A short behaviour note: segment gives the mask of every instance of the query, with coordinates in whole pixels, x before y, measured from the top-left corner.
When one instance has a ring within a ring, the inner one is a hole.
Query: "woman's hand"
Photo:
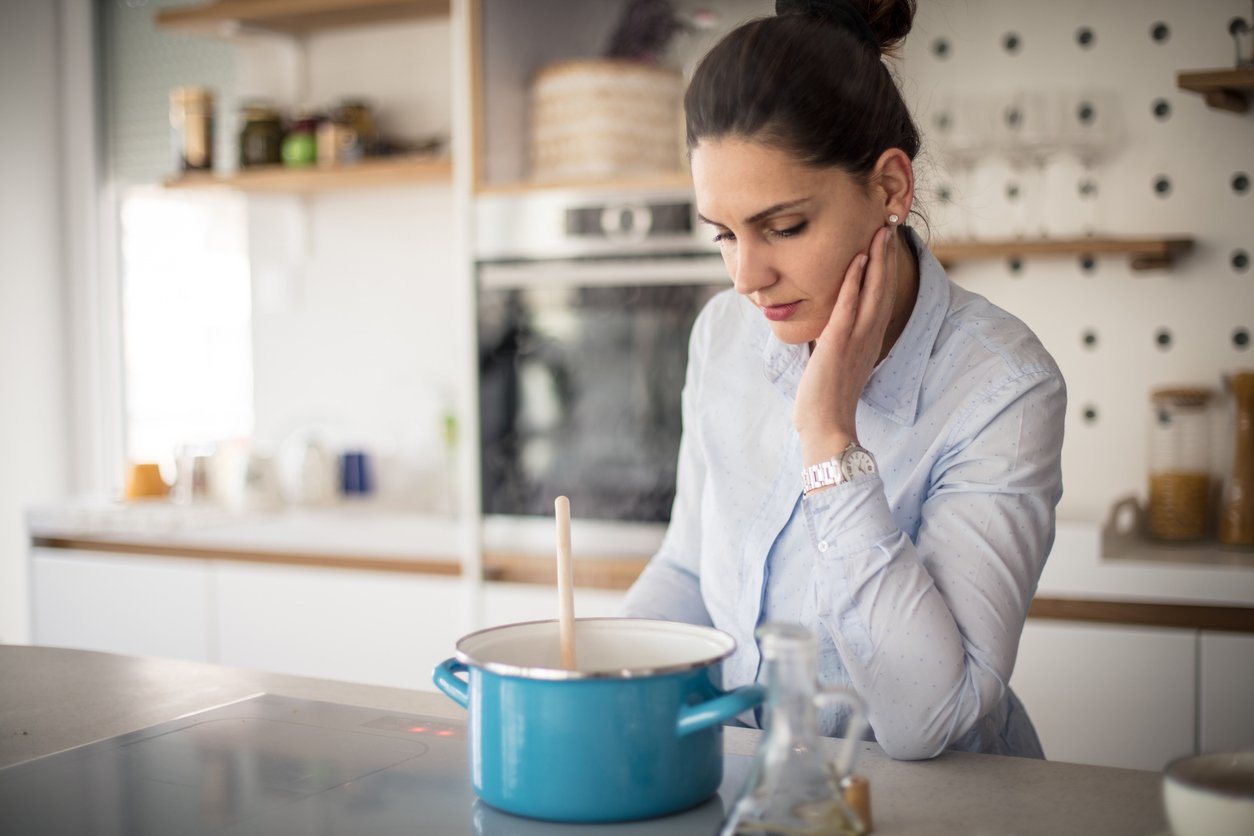
[[[805,466],[835,457],[856,438],[856,410],[858,401],[876,364],[885,350],[884,341],[894,308],[897,279],[897,237],[895,225],[885,225],[874,235],[867,255],[859,252],[847,269],[829,320],[814,346],[799,385],[794,412],[794,423],[801,438]]]

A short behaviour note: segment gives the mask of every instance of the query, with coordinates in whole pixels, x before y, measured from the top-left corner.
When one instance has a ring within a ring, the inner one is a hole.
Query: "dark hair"
[[[730,32],[700,61],[685,95],[687,142],[690,153],[702,139],[738,136],[762,141],[793,154],[798,160],[817,167],[838,166],[864,184],[880,155],[890,148],[900,148],[913,160],[920,148],[920,136],[895,81],[880,55],[892,55],[911,29],[916,0],[778,0],[776,16],[751,21]]]

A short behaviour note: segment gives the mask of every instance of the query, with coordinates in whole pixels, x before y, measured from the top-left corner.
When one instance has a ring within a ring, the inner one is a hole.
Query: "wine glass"
[[[1009,163],[1013,178],[1008,187],[1008,196],[1013,208],[1013,230],[1016,237],[1032,234],[1047,237],[1049,233],[1045,212],[1048,198],[1046,168],[1049,161],[1064,145],[1063,101],[1056,93],[1042,91],[1017,91],[994,98],[995,119],[994,134],[996,147]]]
[[[950,179],[947,201],[961,210],[964,221],[962,233],[968,239],[975,239],[973,196],[975,171],[980,162],[986,158],[992,148],[988,109],[985,100],[972,96],[948,96],[939,98],[931,114],[931,133]]]
[[[1099,166],[1110,158],[1117,149],[1123,136],[1122,123],[1118,98],[1113,92],[1101,90],[1085,90],[1070,94],[1067,98],[1066,144],[1081,165],[1082,173],[1077,185],[1080,206],[1081,226],[1084,235],[1091,236],[1098,234],[1101,224],[1100,216],[1101,192]]]

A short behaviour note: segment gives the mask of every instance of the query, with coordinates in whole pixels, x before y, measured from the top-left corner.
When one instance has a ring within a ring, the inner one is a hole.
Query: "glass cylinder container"
[[[798,625],[766,623],[757,630],[764,663],[764,676],[768,691],[763,737],[760,742],[747,786],[725,822],[720,836],[782,836],[859,836],[867,832],[864,822],[846,802],[840,783],[850,772],[856,748],[866,724],[860,704],[850,693],[839,690],[818,691],[816,673],[817,642],[811,633]],[[841,749],[834,764],[826,757],[820,744],[816,708],[823,702],[847,703],[852,709]]]
[[[176,87],[170,91],[170,120],[176,167],[178,171],[211,171],[213,167],[213,126],[214,95],[211,90],[201,87]]]
[[[1233,402],[1235,433],[1234,458],[1232,468],[1225,481],[1220,508],[1219,541],[1231,545],[1254,546],[1254,371],[1243,371],[1232,376],[1229,381]]]
[[[1153,538],[1169,541],[1190,541],[1207,537],[1211,482],[1208,404],[1213,392],[1200,388],[1166,388],[1152,391],[1149,439],[1149,497],[1147,517],[1148,531]]]

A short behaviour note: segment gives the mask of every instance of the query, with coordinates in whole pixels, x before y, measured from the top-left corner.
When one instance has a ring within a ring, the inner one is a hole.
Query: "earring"
[[[889,215],[888,222],[891,224],[896,225],[899,221],[899,216],[895,213]]]

